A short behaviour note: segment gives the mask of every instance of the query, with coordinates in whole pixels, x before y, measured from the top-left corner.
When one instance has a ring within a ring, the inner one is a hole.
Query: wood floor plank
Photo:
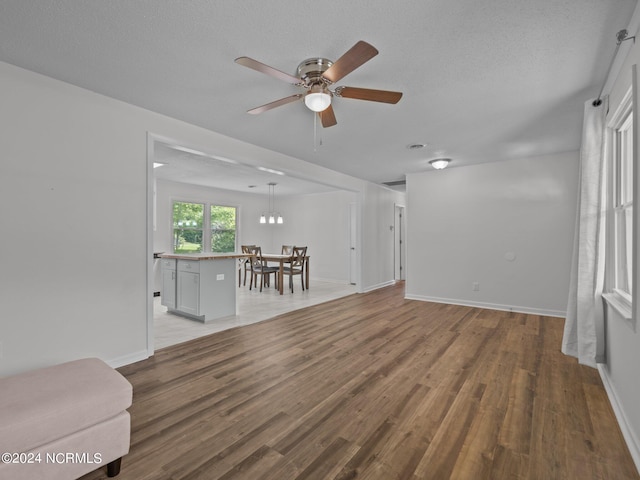
[[[134,385],[131,452],[124,458],[119,480],[312,480],[360,480],[597,479],[640,480],[597,372],[560,353],[563,323],[559,318],[408,300],[404,299],[404,286],[401,282],[393,286],[316,305],[249,326],[235,328],[162,349],[150,359],[119,369]],[[106,479],[104,469],[83,476],[83,480]]]

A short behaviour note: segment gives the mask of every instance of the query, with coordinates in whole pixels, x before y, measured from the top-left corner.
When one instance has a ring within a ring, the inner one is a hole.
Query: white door
[[[349,274],[350,282],[353,286],[357,284],[357,253],[356,249],[357,241],[357,227],[356,204],[351,202],[350,207],[350,213],[349,217],[350,223],[350,250],[349,254],[350,262],[350,270]]]

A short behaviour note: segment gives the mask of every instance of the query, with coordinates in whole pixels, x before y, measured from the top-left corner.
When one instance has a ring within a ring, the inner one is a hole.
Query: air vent
[[[410,144],[406,147],[410,150],[416,150],[424,148],[428,145],[427,144],[417,143],[413,144]]]

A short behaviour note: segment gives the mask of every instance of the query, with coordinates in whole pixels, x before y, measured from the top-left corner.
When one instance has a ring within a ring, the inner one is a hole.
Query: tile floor
[[[313,305],[352,294],[357,292],[355,285],[349,285],[318,281],[311,279],[311,288],[302,292],[299,281],[294,284],[294,294],[285,288],[284,295],[280,296],[274,287],[264,288],[262,292],[257,289],[249,290],[248,284],[237,289],[237,315],[211,321],[207,324],[166,312],[166,308],[160,304],[160,297],[154,297],[154,332],[155,350],[227,329],[250,324],[265,320],[279,314]]]

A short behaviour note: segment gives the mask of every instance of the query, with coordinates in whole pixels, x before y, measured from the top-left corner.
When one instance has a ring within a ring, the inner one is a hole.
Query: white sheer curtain
[[[562,347],[562,352],[578,358],[580,363],[594,367],[605,360],[604,341],[604,314],[602,298],[605,260],[605,193],[606,169],[605,160],[606,136],[605,132],[608,98],[604,98],[599,106],[594,107],[591,100],[585,103],[580,161],[580,170],[579,193],[569,294]]]

